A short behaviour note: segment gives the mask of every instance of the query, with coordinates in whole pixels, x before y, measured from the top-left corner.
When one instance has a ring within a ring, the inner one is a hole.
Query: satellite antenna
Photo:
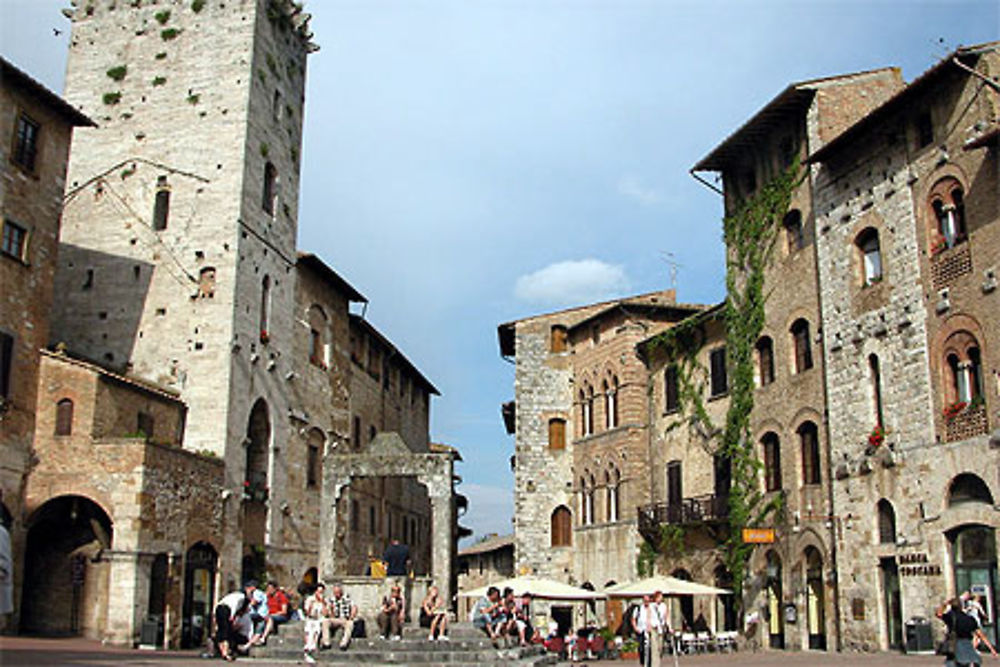
[[[675,256],[673,252],[665,251],[661,251],[660,253],[662,261],[667,264],[669,273],[669,284],[671,289],[676,289],[678,268],[684,268],[675,260]]]

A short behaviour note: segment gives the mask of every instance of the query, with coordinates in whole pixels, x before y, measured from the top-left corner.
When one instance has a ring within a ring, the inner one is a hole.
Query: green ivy
[[[761,491],[759,475],[762,468],[751,432],[750,419],[754,404],[754,350],[765,323],[765,271],[773,255],[783,217],[788,211],[793,193],[802,181],[800,165],[797,160],[724,218],[724,239],[727,249],[727,297],[720,311],[714,310],[691,316],[647,342],[647,355],[660,348],[677,369],[680,418],[668,426],[668,432],[685,424],[702,435],[706,449],[729,459],[731,466],[728,529],[722,543],[722,559],[733,578],[734,590],[742,590],[752,546],[742,543],[742,530],[781,512],[784,503],[782,494],[767,495]],[[705,326],[714,317],[722,318],[726,331],[728,391],[729,399],[724,428],[713,424],[704,405],[707,371],[697,358],[705,340]],[[641,566],[658,551],[663,554],[671,549],[671,540],[662,531],[658,545],[644,544],[639,556]]]
[[[204,8],[205,4],[205,0],[193,0],[192,5],[191,3],[191,8],[193,12],[198,13]]]
[[[153,16],[159,24],[164,25],[169,21],[171,14],[171,10],[164,10],[157,13]]]
[[[103,103],[107,105],[113,105],[118,104],[121,98],[121,93],[116,91],[117,92],[109,92],[104,94],[102,98]]]
[[[157,76],[151,82],[153,86],[161,86],[165,84],[167,80],[165,76]]]
[[[169,41],[175,39],[181,32],[181,30],[176,28],[167,28],[162,30],[160,34],[162,40]]]
[[[724,220],[724,239],[727,249],[727,298],[725,304],[725,318],[727,333],[727,369],[730,380],[730,397],[720,452],[730,460],[732,482],[729,499],[729,531],[724,544],[723,561],[732,576],[734,590],[742,590],[753,545],[743,543],[742,529],[759,524],[783,506],[783,495],[774,493],[769,499],[761,489],[759,477],[762,468],[751,430],[750,419],[754,404],[754,350],[765,323],[765,273],[776,247],[782,220],[789,209],[794,192],[803,179],[798,159],[778,174]]]
[[[187,98],[188,103],[194,105],[198,104],[200,100],[200,94],[190,94]]]
[[[120,81],[124,79],[127,73],[127,66],[121,65],[108,69],[106,73],[107,76],[115,81]]]

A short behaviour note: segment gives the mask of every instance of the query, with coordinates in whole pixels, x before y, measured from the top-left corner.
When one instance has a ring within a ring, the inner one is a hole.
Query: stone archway
[[[104,555],[112,546],[112,522],[107,512],[95,502],[83,496],[69,495],[49,499],[35,511],[28,523],[21,615],[21,631],[46,635],[81,635],[93,638],[101,637],[107,621],[106,613],[109,590],[110,563]]]
[[[321,524],[319,569],[323,579],[330,580],[343,573],[343,565],[337,551],[338,501],[343,490],[355,478],[382,477],[413,477],[426,488],[431,503],[431,574],[444,599],[450,601],[453,593],[452,572],[454,553],[453,527],[455,514],[452,477],[453,473],[453,461],[451,453],[415,453],[411,452],[397,432],[385,432],[377,435],[364,453],[347,453],[335,456],[332,465],[324,465],[323,496],[323,518]]]

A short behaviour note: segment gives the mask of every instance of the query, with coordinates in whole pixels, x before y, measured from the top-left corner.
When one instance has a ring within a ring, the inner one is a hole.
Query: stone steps
[[[540,646],[521,647],[517,646],[495,648],[483,633],[468,624],[457,624],[449,629],[450,641],[430,641],[426,639],[426,630],[418,627],[405,627],[402,640],[393,641],[380,638],[355,638],[347,651],[341,651],[336,645],[340,638],[339,633],[334,636],[335,647],[318,651],[314,656],[319,663],[364,664],[373,667],[377,665],[418,665],[425,667],[436,665],[447,665],[451,667],[470,666],[547,665],[556,663],[556,656],[549,654]],[[270,637],[266,646],[254,647],[250,657],[263,660],[301,660],[302,655],[304,623],[293,622],[280,627],[281,633]]]

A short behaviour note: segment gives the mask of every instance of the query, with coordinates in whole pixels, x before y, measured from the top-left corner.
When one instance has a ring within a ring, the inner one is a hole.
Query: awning
[[[506,588],[512,588],[516,596],[529,593],[535,598],[557,600],[589,600],[602,599],[606,597],[603,593],[591,591],[553,580],[530,576],[523,576],[494,582],[489,585],[459,593],[459,597],[483,597],[491,585],[502,591]]]
[[[624,598],[639,597],[660,592],[667,596],[694,595],[718,595],[733,594],[730,590],[715,587],[684,580],[668,576],[655,576],[634,582],[616,585],[605,590],[606,597],[619,597]]]

